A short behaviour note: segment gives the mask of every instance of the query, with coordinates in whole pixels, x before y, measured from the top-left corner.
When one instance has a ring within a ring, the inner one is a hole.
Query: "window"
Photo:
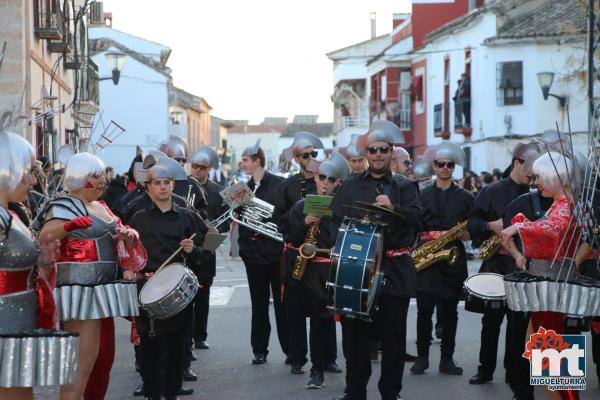
[[[438,104],[434,105],[434,133],[440,133],[442,132],[443,126],[442,122],[443,120],[442,116],[443,104],[439,103],[441,104]]]
[[[497,102],[498,106],[517,105],[523,105],[523,77],[522,64],[521,60],[516,62],[508,62],[498,63],[497,70],[497,79],[498,83]]]
[[[421,102],[423,101],[423,77],[422,75],[418,75],[413,78],[412,87],[412,93],[416,102]]]

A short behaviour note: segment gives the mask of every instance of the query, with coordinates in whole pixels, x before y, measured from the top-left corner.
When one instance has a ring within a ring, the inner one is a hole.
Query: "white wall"
[[[228,145],[232,160],[231,164],[233,170],[237,170],[237,163],[241,160],[241,155],[245,148],[254,145],[259,138],[261,139],[260,147],[262,148],[265,154],[267,165],[272,164],[276,168],[278,164],[278,158],[280,154],[278,140],[281,134],[276,132],[254,133],[236,133],[228,132],[227,137]]]
[[[465,48],[471,47],[471,125],[473,130],[471,138],[472,169],[478,173],[483,170],[491,171],[495,167],[502,169],[508,165],[512,148],[519,141],[502,138],[507,134],[528,135],[538,134],[548,129],[555,129],[557,120],[561,131],[567,131],[566,113],[560,110],[557,99],[552,98],[544,101],[537,79],[537,72],[550,71],[556,74],[551,93],[569,96],[571,131],[576,132],[587,131],[587,113],[586,92],[583,82],[565,80],[576,68],[583,69],[584,43],[544,44],[529,42],[485,46],[483,41],[496,35],[496,15],[484,15],[471,26],[447,35],[427,45],[422,52],[427,53],[427,138],[429,146],[439,143],[441,139],[434,137],[434,105],[443,103],[444,73],[444,56],[450,56],[450,140],[457,143],[464,143],[464,135],[454,133],[454,102],[452,98],[457,88],[457,82],[465,66]],[[498,81],[497,74],[498,62],[523,61],[523,105],[503,106],[497,104]],[[510,119],[512,126],[508,132],[505,119]],[[501,141],[490,141],[488,139],[501,137]]]
[[[167,77],[133,58],[127,56],[118,85],[114,85],[111,79],[100,81],[100,112],[97,118],[101,117],[106,126],[112,119],[127,130],[112,144],[97,154],[105,161],[107,166],[112,166],[119,173],[125,172],[129,168],[131,161],[135,155],[135,148],[137,144],[145,151],[157,148],[158,144],[167,138],[169,117]],[[100,53],[92,57],[99,67],[99,77],[105,77],[111,76],[111,72],[106,64],[104,54]],[[95,131],[92,141],[96,143],[102,124]]]

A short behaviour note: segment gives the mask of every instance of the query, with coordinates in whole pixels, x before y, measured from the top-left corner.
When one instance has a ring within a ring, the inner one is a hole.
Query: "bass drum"
[[[328,309],[347,317],[359,318],[370,321],[376,309],[383,276],[381,270],[383,237],[381,225],[362,220],[345,218],[338,233],[332,258],[330,278],[327,283],[328,291]]]

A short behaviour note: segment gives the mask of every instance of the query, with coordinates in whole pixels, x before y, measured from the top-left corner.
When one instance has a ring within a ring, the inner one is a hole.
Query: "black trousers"
[[[268,347],[271,328],[269,317],[269,302],[270,294],[272,293],[278,337],[283,352],[288,355],[289,349],[289,343],[288,326],[283,302],[280,295],[281,277],[279,263],[268,264],[268,265],[245,262],[246,271],[248,280],[252,306],[251,339],[251,343],[252,349],[255,354],[268,354]]]
[[[409,297],[400,297],[382,293],[379,300],[379,308],[375,313],[373,322],[368,322],[363,320],[343,317],[342,322],[343,345],[346,356],[346,393],[353,399],[362,400],[366,399],[366,387],[372,371],[369,343],[372,338],[374,329],[382,344],[381,374],[378,385],[379,391],[383,400],[396,399],[402,388],[402,379],[404,368],[404,356],[406,349],[406,321],[409,302]]]
[[[204,286],[199,289],[194,300],[194,310],[193,333],[193,338],[196,343],[207,340],[207,326],[209,310],[210,289],[213,283],[214,277],[211,277],[200,283]]]
[[[162,377],[164,374],[164,395],[169,396],[177,396],[181,388],[183,379],[184,356],[188,335],[188,329],[179,330],[159,335],[155,337],[142,336],[140,346],[141,372],[146,396],[160,398],[162,390]]]
[[[506,340],[505,357],[506,380],[514,394],[516,400],[534,400],[534,389],[530,384],[530,361],[522,357],[525,347],[526,336],[529,320],[529,313],[515,312],[508,310],[507,314]]]
[[[479,350],[479,367],[477,367],[478,373],[491,377],[493,377],[496,366],[496,360],[498,357],[498,339],[500,336],[500,329],[506,313],[506,309],[504,309],[486,311],[481,319],[481,346]],[[504,352],[504,366],[508,365],[508,352]],[[505,348],[509,348],[510,344],[508,342],[510,335],[506,335],[506,341]]]
[[[309,312],[306,302],[308,299],[307,291],[301,285],[287,285],[285,291],[285,305],[288,324],[289,340],[289,350],[288,355],[291,359],[291,363],[295,365],[304,365],[307,361],[307,333],[306,316]],[[334,319],[332,315],[327,315],[325,308],[322,315],[310,317],[310,330],[309,334],[310,354],[312,369],[324,370],[326,364],[336,361],[337,357],[336,328]]]
[[[417,294],[417,352],[420,357],[428,357],[431,340],[431,334],[433,326],[432,321],[434,311],[437,307],[437,321],[442,324],[441,358],[445,360],[451,360],[454,354],[458,317],[457,307],[458,303],[458,299],[441,299],[434,294],[419,291]]]

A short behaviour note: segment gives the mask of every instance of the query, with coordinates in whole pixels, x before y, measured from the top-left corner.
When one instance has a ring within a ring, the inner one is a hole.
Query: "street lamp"
[[[109,77],[99,78],[99,81],[107,80],[112,78],[114,85],[118,85],[120,77],[120,73],[123,67],[127,57],[126,54],[119,52],[111,51],[105,53],[105,59],[108,66],[112,72],[112,76]]]
[[[549,96],[555,97],[559,102],[561,108],[565,108],[567,98],[564,96],[560,96],[550,93],[550,89],[552,85],[555,73],[551,72],[539,72],[537,74],[538,82],[542,91],[544,100],[547,100]]]

